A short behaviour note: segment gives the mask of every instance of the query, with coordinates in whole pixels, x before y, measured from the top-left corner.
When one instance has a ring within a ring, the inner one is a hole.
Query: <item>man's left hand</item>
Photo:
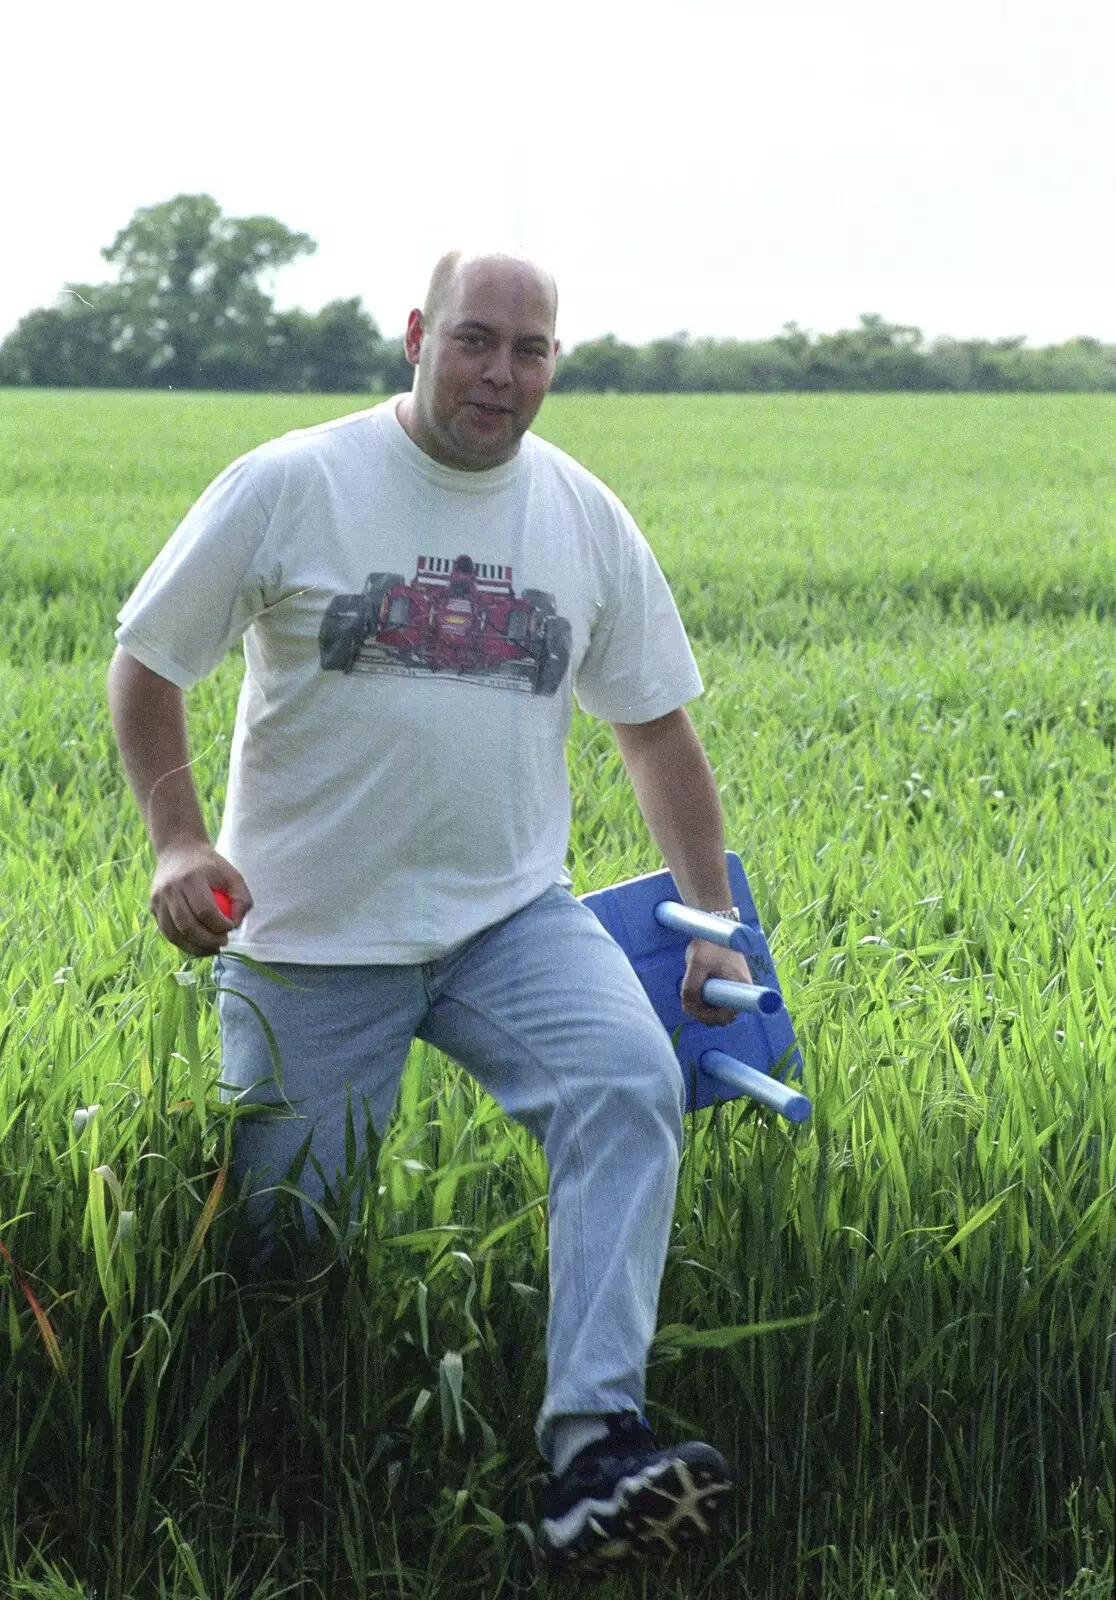
[[[702,990],[706,979],[716,977],[744,983],[754,982],[747,961],[738,951],[720,946],[703,939],[693,939],[688,946],[685,972],[681,993],[683,1009],[697,1020],[712,1026],[722,1026],[732,1021],[737,1013],[730,1008],[709,1006],[702,998]]]

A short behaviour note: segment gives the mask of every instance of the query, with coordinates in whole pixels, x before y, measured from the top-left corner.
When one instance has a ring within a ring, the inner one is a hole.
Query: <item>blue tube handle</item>
[[[738,1094],[743,1093],[796,1124],[804,1121],[811,1115],[812,1105],[808,1098],[780,1081],[718,1050],[708,1050],[699,1058],[702,1071]]]
[[[655,919],[663,927],[686,934],[691,938],[701,938],[726,948],[733,948],[748,957],[748,936],[741,924],[672,901],[660,901],[654,908]]]
[[[763,986],[710,977],[702,987],[702,997],[706,1004],[731,1009],[737,1012],[757,1013],[763,1016],[773,1016],[783,1010],[783,998],[777,990]]]

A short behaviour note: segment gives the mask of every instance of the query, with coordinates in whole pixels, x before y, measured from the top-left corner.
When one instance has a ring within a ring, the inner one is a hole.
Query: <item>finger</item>
[[[228,928],[238,927],[253,905],[253,898],[244,879],[232,864],[217,856],[217,861],[221,870],[219,875],[209,879],[209,891],[220,912],[226,919]]]
[[[741,956],[731,961],[694,964],[692,968],[692,977],[688,979],[686,985],[687,989],[693,988],[695,995],[706,981],[712,978],[722,979],[740,983],[753,983],[751,969]]]
[[[168,888],[152,898],[152,910],[161,931],[169,941],[190,955],[203,956],[215,954],[227,940],[227,924],[210,900],[210,913],[214,927],[202,923],[195,914],[191,901],[180,888]]]
[[[173,945],[189,956],[203,956],[215,953],[181,930],[164,907],[156,915],[156,920],[162,935]]]
[[[684,983],[681,992],[682,1009],[697,1020],[712,1025],[724,1025],[733,1020],[736,1013],[729,1008],[713,1006],[704,1001],[702,989],[707,974],[688,977]]]
[[[710,1010],[702,998],[702,982],[688,977],[683,983],[680,996],[683,1009],[690,1014],[696,1015],[699,1011]]]
[[[705,1000],[704,989],[709,979],[726,975],[695,963],[685,970],[680,991],[681,998],[684,1006],[690,1009],[703,1008],[708,1009],[724,1009],[723,1003],[718,1007]]]
[[[251,894],[240,879],[240,887],[228,884],[213,888],[211,892],[215,903],[230,928],[238,927],[254,903]]]
[[[232,904],[234,920],[239,923],[254,904],[253,897],[244,879],[234,868],[229,867],[224,886]]]
[[[742,953],[736,950],[727,950],[703,940],[693,940],[688,948],[686,962],[687,990],[692,986],[690,981],[703,983],[708,977],[718,977],[741,982],[754,982],[750,966]]]
[[[699,969],[687,974],[682,986],[680,997],[684,1011],[706,1024],[713,1026],[724,1026],[733,1021],[739,1013],[731,1007],[712,1005],[705,1001],[703,992],[705,983],[710,977],[728,976],[728,974]],[[738,968],[732,971],[731,976],[734,981],[741,981]]]
[[[218,892],[205,877],[194,874],[185,878],[175,886],[181,898],[183,910],[175,905],[175,919],[181,930],[198,939],[208,935],[218,939],[221,945],[227,940],[228,932],[235,924],[232,916],[225,912],[216,897]],[[226,896],[226,903],[234,910],[231,896]]]
[[[702,1001],[694,1005],[688,1004],[683,1000],[683,1009],[696,1020],[711,1026],[725,1026],[734,1021],[737,1013],[725,1008],[710,1007]]]

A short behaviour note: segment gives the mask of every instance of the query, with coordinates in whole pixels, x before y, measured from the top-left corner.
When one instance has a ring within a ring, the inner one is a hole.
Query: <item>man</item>
[[[416,1036],[450,1053],[543,1143],[550,1164],[550,1293],[547,1388],[537,1432],[552,1469],[539,1530],[540,1549],[559,1561],[600,1565],[656,1543],[672,1548],[707,1536],[730,1484],[722,1457],[698,1441],[661,1450],[642,1418],[645,1369],[671,1222],[682,1130],[683,1083],[672,1048],[621,951],[561,884],[570,816],[564,748],[573,699],[611,723],[644,816],[688,904],[732,917],[717,786],[683,706],[702,685],[664,578],[625,508],[581,466],[528,432],[554,376],[556,291],[549,275],[517,257],[451,255],[438,262],[424,306],[409,313],[405,345],[416,376],[408,396],[263,445],[232,465],[201,497],[123,609],[109,695],[124,765],[157,852],[150,906],[165,936],[192,955],[247,954],[294,981],[280,985],[244,964],[219,998],[224,1080],[274,1111],[239,1124],[236,1175],[267,1205],[260,1179],[280,1180],[306,1138],[328,1182],[344,1164],[346,1103],[364,1101],[378,1130],[387,1124],[407,1050]],[[247,665],[232,745],[226,811],[216,847],[209,842],[190,774],[182,694],[242,639]],[[699,939],[688,948],[683,1005],[709,1024],[730,1020],[700,997],[707,976],[749,980],[741,956]],[[265,1013],[283,1061],[280,1089],[259,1015]]]

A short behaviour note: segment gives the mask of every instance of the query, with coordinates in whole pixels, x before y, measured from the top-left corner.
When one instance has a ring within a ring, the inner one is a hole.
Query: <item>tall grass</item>
[[[727,1451],[739,1482],[722,1551],[673,1573],[635,1574],[603,1595],[905,1596],[1111,1593],[1116,1460],[1116,1132],[1113,755],[1111,406],[1106,400],[778,398],[697,402],[563,400],[547,408],[545,427],[610,479],[642,518],[680,595],[709,686],[694,712],[721,780],[731,841],[745,859],[803,1045],[815,1118],[794,1131],[738,1102],[691,1121],[651,1374],[651,1418],[667,1434],[696,1431]],[[313,416],[311,400],[0,395],[8,482],[0,481],[0,615],[8,662],[0,668],[0,1246],[0,1572],[13,1596],[300,1596],[566,1594],[568,1585],[535,1573],[531,1543],[539,1480],[531,1427],[543,1382],[546,1178],[539,1150],[442,1057],[416,1049],[390,1134],[326,1207],[317,1241],[305,1240],[293,1201],[275,1260],[260,1273],[227,1171],[232,1112],[221,1106],[209,973],[161,945],[143,909],[150,862],[107,730],[102,684],[114,608],[202,482],[240,448]],[[575,886],[586,890],[656,865],[606,731],[579,716],[572,741]],[[230,662],[191,699],[199,785],[215,819],[238,673]]]

